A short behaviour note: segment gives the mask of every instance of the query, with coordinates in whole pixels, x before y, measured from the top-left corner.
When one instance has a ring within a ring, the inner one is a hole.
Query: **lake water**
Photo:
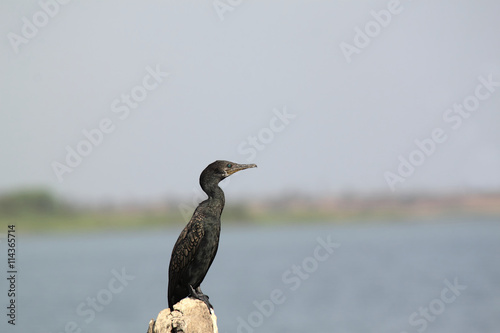
[[[202,286],[215,308],[220,332],[447,332],[500,332],[500,221],[488,219],[462,219],[458,220],[393,223],[367,223],[355,225],[312,225],[268,227],[223,227],[219,252]],[[146,332],[149,320],[166,307],[167,270],[170,252],[180,228],[163,230],[56,236],[18,236],[17,318],[15,327],[7,324],[6,310],[7,298],[6,284],[3,278],[0,299],[4,309],[0,326],[2,332],[114,332],[129,333]],[[6,253],[5,241],[1,243],[1,252]]]

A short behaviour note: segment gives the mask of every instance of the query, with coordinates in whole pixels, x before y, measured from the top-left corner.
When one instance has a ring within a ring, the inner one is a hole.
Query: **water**
[[[500,332],[500,225],[499,220],[472,220],[390,224],[368,224],[349,226],[324,225],[284,226],[269,228],[246,227],[238,228],[224,227],[218,255],[202,286],[215,307],[220,332],[420,332]],[[18,273],[17,326],[7,325],[7,317],[3,313],[0,327],[2,332],[131,332],[146,332],[149,320],[166,307],[167,269],[170,251],[180,229],[154,231],[58,236],[18,236]],[[3,279],[0,300],[7,304],[6,285]],[[329,249],[320,244],[329,242],[335,243]],[[449,284],[459,285],[451,290]],[[0,250],[5,253],[5,242]],[[115,277],[124,273],[120,280]]]

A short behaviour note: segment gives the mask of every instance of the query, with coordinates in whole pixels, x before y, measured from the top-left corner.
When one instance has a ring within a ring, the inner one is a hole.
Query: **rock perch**
[[[147,333],[218,333],[217,322],[216,324],[217,318],[212,308],[211,313],[210,313],[205,303],[201,300],[189,298],[184,298],[173,306],[174,311],[171,311],[170,308],[165,309],[160,312],[156,320],[150,319],[149,326]]]

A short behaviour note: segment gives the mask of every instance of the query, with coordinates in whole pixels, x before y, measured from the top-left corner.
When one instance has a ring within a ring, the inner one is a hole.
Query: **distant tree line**
[[[20,190],[13,192],[5,193],[0,196],[0,215],[41,214],[52,214],[62,212],[66,212],[70,210],[69,205],[65,204],[59,200],[49,191],[42,189],[29,189],[25,190]]]

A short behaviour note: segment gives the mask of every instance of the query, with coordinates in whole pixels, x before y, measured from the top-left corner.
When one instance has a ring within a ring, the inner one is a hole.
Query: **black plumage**
[[[204,192],[208,195],[208,199],[199,204],[192,217],[179,236],[174,246],[171,256],[169,268],[168,301],[170,309],[182,299],[189,296],[204,301],[209,308],[213,308],[209,301],[207,296],[202,293],[200,285],[207,273],[217,253],[220,235],[220,219],[225,203],[224,191],[217,185],[220,181],[234,173],[249,168],[257,167],[255,164],[239,164],[227,161],[219,160],[207,166],[200,175],[200,184]]]

